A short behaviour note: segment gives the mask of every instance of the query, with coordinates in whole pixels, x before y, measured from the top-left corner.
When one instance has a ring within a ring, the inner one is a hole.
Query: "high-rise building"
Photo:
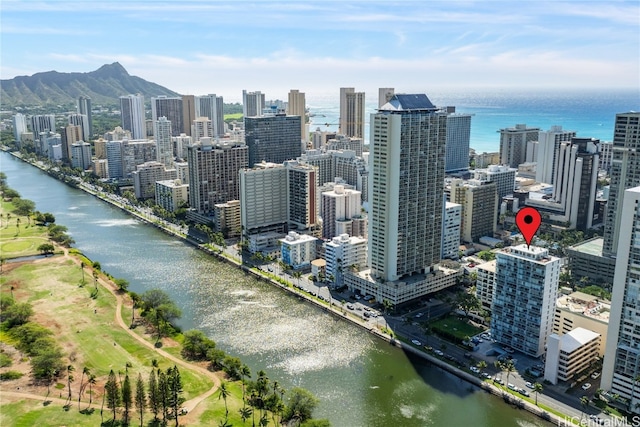
[[[135,95],[120,96],[120,103],[122,130],[130,131],[133,139],[141,139],[147,137],[145,118],[144,96],[140,94]]]
[[[46,115],[35,115],[31,116],[31,128],[35,138],[37,138],[40,134],[40,133],[49,131],[54,132],[56,131],[55,122],[55,115],[51,114]]]
[[[205,117],[211,120],[212,129],[213,133],[212,137],[218,137],[223,136],[225,132],[224,123],[224,102],[222,96],[217,96],[214,94],[208,94],[210,95],[199,96],[195,98],[195,110],[196,118]]]
[[[635,413],[640,413],[640,382],[638,378],[640,374],[640,279],[640,209],[640,187],[635,187],[624,191],[624,196],[616,206],[619,211],[619,221],[617,225],[617,260],[612,295],[611,309],[601,383],[601,388],[609,390],[627,400],[629,410]],[[618,153],[618,163],[612,166],[622,169],[626,155]],[[628,139],[638,139],[637,133],[634,137],[629,135]],[[632,117],[626,117],[627,124]],[[640,113],[636,113],[636,121]]]
[[[483,309],[492,311],[494,291],[496,278],[496,260],[494,260],[478,265],[476,269],[477,278],[476,281],[476,297],[479,299]]]
[[[440,261],[443,212],[443,192],[446,133],[446,114],[439,113],[437,109],[424,94],[412,95],[396,95],[371,117],[370,174],[369,256],[372,276],[391,282],[406,276],[429,271]]]
[[[193,121],[197,118],[196,113],[195,97],[192,95],[182,95],[182,101],[183,105],[182,106],[183,117],[182,121],[183,125],[182,133],[191,136],[191,128]]]
[[[175,169],[166,169],[164,164],[156,161],[151,161],[136,166],[136,170],[131,172],[133,180],[135,196],[139,199],[146,199],[155,198],[156,182],[157,181],[175,180],[177,178]]]
[[[286,161],[285,165],[287,169],[288,181],[287,194],[288,204],[288,223],[296,227],[298,230],[319,231],[319,205],[318,207],[319,198],[317,193],[318,185],[318,172],[316,168],[310,165],[298,163],[297,161]]]
[[[355,88],[340,88],[340,109],[339,132],[349,137],[364,138],[365,118],[365,92],[355,92]]]
[[[243,97],[243,115],[245,119],[248,117],[257,117],[262,116],[263,112],[265,108],[265,95],[260,92],[261,91],[248,92],[244,89],[242,93]]]
[[[70,163],[72,159],[72,145],[77,142],[82,141],[82,127],[75,125],[69,125],[61,129],[61,135],[62,153],[63,159],[68,160]]]
[[[445,172],[449,173],[467,171],[469,168],[469,152],[470,138],[471,120],[472,114],[467,114],[455,113],[455,107],[447,107],[447,135],[445,155]]]
[[[503,249],[496,253],[496,278],[493,301],[491,326],[492,336],[497,342],[533,357],[540,357],[544,352],[547,337],[552,333],[561,264],[561,259],[549,255],[548,249],[522,244],[517,246]]]
[[[240,199],[241,223],[244,236],[266,232],[277,232],[284,233],[287,228],[288,210],[286,190],[288,186],[287,170],[283,164],[267,163],[263,162],[255,165],[250,169],[242,169],[239,174],[240,184]]]
[[[603,256],[615,256],[618,245],[618,241],[620,234],[620,226],[623,202],[626,189],[640,186],[640,112],[617,113],[614,126],[613,147],[613,157],[610,170],[611,179],[609,196],[607,204],[604,231],[604,237]]]
[[[72,114],[68,116],[68,124],[71,125],[79,126],[82,131],[81,136],[81,140],[87,142],[89,141],[90,137],[89,125],[89,121],[87,116],[83,114]]]
[[[125,177],[124,173],[123,154],[123,141],[119,140],[115,141],[108,141],[106,144],[106,153],[108,172],[108,177],[112,179],[121,179]]]
[[[306,110],[305,93],[293,88],[288,95],[287,114],[290,115],[301,116],[301,123],[300,121],[301,128],[301,136],[302,140],[307,141],[309,138],[309,132],[305,129],[307,128],[306,119]]]
[[[458,255],[460,247],[462,212],[462,205],[450,202],[445,202],[445,211],[443,223],[441,258],[446,259],[458,259]]]
[[[622,204],[617,206],[624,221],[620,222],[617,232],[616,270],[614,275],[611,308],[602,376],[601,387],[627,399],[629,409],[637,414],[639,410],[637,405],[640,401],[640,382],[637,377],[640,372],[640,307],[639,303],[640,287],[640,232],[640,186],[625,190]]]
[[[365,237],[364,226],[364,220],[362,217],[361,194],[359,191],[346,189],[341,185],[336,185],[332,191],[322,192],[322,210],[321,214],[323,227],[322,228],[322,237],[325,239],[330,239],[341,234],[346,234],[356,236]],[[362,224],[362,227],[355,226],[355,234],[353,224],[355,219],[357,225]]]
[[[24,133],[28,131],[27,125],[26,116],[20,113],[13,116],[13,125],[14,137],[15,141],[20,142],[22,133]]]
[[[599,169],[605,171],[609,174],[613,156],[613,142],[607,142],[601,141],[600,146],[600,150]]]
[[[189,131],[185,132],[184,119],[185,115],[184,110],[184,103],[182,97],[172,97],[160,96],[155,98],[151,98],[152,115],[152,119],[155,123],[160,117],[165,117],[171,122],[172,128],[171,136],[177,136],[183,133],[188,135],[192,132],[190,128],[192,121],[188,122]],[[187,105],[189,108],[193,107],[194,109],[193,115],[195,115],[195,106],[191,97],[191,107],[187,101]]]
[[[529,128],[524,124],[516,124],[515,127],[500,129],[500,163],[508,165],[513,168],[517,168],[521,164],[526,162],[526,156],[527,144],[532,141],[538,141],[539,128]]]
[[[86,136],[88,140],[93,136],[92,113],[91,98],[84,96],[79,96],[77,106],[77,113],[87,116],[88,122],[88,132]]]
[[[260,117],[245,117],[245,139],[249,152],[249,167],[253,167],[254,165],[263,161],[270,163],[280,163],[298,158],[302,153],[300,128],[301,117],[282,114],[275,115]]]
[[[155,182],[155,201],[157,205],[170,212],[174,212],[185,203],[188,202],[188,188],[189,186],[178,179],[173,179],[169,180],[161,180]]]
[[[539,131],[537,156],[536,163],[536,181],[542,183],[555,184],[554,180],[558,163],[557,161],[558,151],[562,142],[570,142],[572,138],[576,136],[576,131],[571,131],[563,130],[561,126],[553,126],[547,131]]]
[[[452,181],[450,191],[450,201],[462,205],[461,234],[461,239],[465,242],[476,242],[482,237],[487,236],[492,237],[496,229],[496,224],[498,209],[498,200],[496,183],[489,181],[472,180],[464,181],[456,179]]]
[[[172,169],[174,156],[173,151],[173,144],[171,132],[171,122],[165,117],[160,117],[154,124],[154,132],[156,148],[157,161],[164,165],[168,169]]]
[[[224,203],[214,205],[214,220],[215,230],[222,233],[227,238],[236,237],[240,236],[241,230],[240,200],[232,200]]]
[[[378,101],[378,108],[380,108],[385,104],[391,100],[394,94],[395,93],[394,88],[379,88]]]
[[[239,171],[247,167],[247,145],[235,142],[214,142],[209,138],[202,138],[199,142],[188,147],[189,182],[189,191],[190,207],[196,210],[199,214],[213,215],[214,205],[233,200],[238,200],[240,195]]]
[[[73,143],[71,147],[72,151],[71,163],[73,168],[77,168],[83,170],[83,171],[89,169],[91,166],[91,145],[87,142],[83,142],[81,141]]]
[[[215,139],[216,137],[213,130],[212,121],[206,117],[199,117],[193,121],[192,128],[191,136],[193,141],[198,142],[201,138],[206,137],[210,138]]]
[[[509,167],[505,165],[491,165],[487,168],[481,169],[476,169],[473,171],[475,180],[495,182],[499,203],[501,202],[503,197],[513,194],[514,189],[515,189],[517,169]]]
[[[131,173],[137,170],[137,166],[147,162],[156,161],[157,157],[155,141],[143,139],[143,140],[122,140],[123,164],[123,172],[125,178],[131,178]]]

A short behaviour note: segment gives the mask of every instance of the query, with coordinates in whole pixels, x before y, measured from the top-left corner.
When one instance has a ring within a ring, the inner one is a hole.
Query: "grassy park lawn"
[[[235,113],[233,114],[225,114],[224,116],[224,120],[238,120],[242,118],[244,114],[240,113]]]
[[[465,320],[461,320],[454,316],[451,316],[433,321],[429,325],[436,333],[440,331],[446,332],[453,335],[462,340],[463,340],[467,337],[472,337],[483,331],[483,329],[474,326]]]
[[[48,242],[47,228],[43,226],[37,226],[32,219],[29,225],[29,219],[25,216],[19,216],[15,215],[13,205],[9,202],[1,201],[1,210],[2,216],[0,224],[0,253],[3,258],[7,259],[24,256],[36,255],[40,253],[37,249],[40,244]],[[11,215],[8,222],[6,218],[7,213]],[[20,218],[20,227],[17,226],[17,219]]]

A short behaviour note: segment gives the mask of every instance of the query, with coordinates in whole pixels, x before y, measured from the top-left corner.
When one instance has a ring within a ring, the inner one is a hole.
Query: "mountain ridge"
[[[147,99],[160,95],[171,96],[179,96],[179,94],[167,88],[136,76],[131,76],[119,62],[103,65],[96,70],[84,73],[78,72],[62,73],[54,70],[36,73],[30,76],[17,76],[11,79],[0,80],[0,97],[3,107],[11,107],[23,105],[39,105],[76,103],[78,96],[88,96],[94,105],[100,104],[115,105],[119,103],[118,98],[124,95],[141,93]]]

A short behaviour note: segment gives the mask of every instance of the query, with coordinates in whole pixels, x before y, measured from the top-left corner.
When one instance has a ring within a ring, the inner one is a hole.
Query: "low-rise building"
[[[551,334],[547,339],[547,350],[546,354],[544,379],[555,385],[560,381],[569,381],[579,374],[587,370],[598,357],[598,352],[601,337],[598,333],[582,328],[577,328],[563,335]]]
[[[177,179],[171,179],[169,180],[161,180],[155,182],[155,200],[157,205],[170,212],[174,212],[184,203],[188,201],[188,184],[183,184],[181,180]]]
[[[553,327],[553,332],[559,335],[565,334],[576,328],[583,328],[597,333],[601,335],[600,346],[598,352],[600,356],[604,356],[611,305],[609,301],[605,301],[595,296],[579,292],[574,292],[568,295],[562,295],[557,299]]]
[[[225,203],[214,205],[214,220],[216,231],[221,232],[226,238],[237,237],[239,236],[241,231],[240,208],[240,200],[233,200]]]
[[[482,308],[490,311],[492,308],[492,303],[496,278],[496,260],[493,260],[476,266],[476,272],[477,276],[476,285],[476,297],[481,301]]]
[[[350,270],[358,271],[366,266],[367,239],[346,234],[341,234],[324,244],[325,257],[326,263],[326,276],[333,276],[341,285],[343,273]]]
[[[319,240],[312,236],[301,234],[294,232],[289,232],[285,238],[280,239],[281,245],[281,258],[284,263],[291,266],[295,269],[301,269],[310,266],[312,260],[316,259],[316,240]]]
[[[574,279],[578,280],[583,277],[587,277],[593,281],[612,284],[615,272],[616,260],[614,257],[602,256],[603,250],[604,239],[600,237],[596,237],[566,248],[569,260],[569,268]]]

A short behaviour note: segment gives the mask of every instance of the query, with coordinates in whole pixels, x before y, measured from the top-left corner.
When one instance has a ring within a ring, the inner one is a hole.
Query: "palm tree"
[[[85,274],[84,276],[85,270],[84,272],[85,262],[83,261],[81,261],[80,265],[82,273],[82,284],[86,283],[85,282]]]
[[[240,408],[239,411],[243,423],[246,423],[246,420],[252,415],[253,411],[251,408],[243,407],[244,408]]]
[[[486,361],[482,360],[481,361],[477,363],[477,367],[481,370],[484,370],[487,366],[487,365]]]
[[[535,401],[536,407],[538,404],[538,393],[542,392],[543,388],[542,384],[541,384],[537,382],[533,384],[533,390],[536,396]]]
[[[243,407],[244,409],[246,407],[245,392],[245,377],[250,378],[251,376],[251,372],[249,367],[245,364],[243,364],[240,369],[239,372],[241,376],[242,389],[242,393]]]
[[[89,387],[89,391],[90,397],[89,406],[91,405],[92,401],[92,385],[95,385],[96,383],[96,379],[95,375],[91,374],[89,374],[88,381]]]
[[[230,393],[228,389],[227,388],[227,382],[223,381],[222,381],[219,388],[220,393],[219,396],[219,400],[221,397],[224,401],[225,407],[225,423],[228,419],[228,415],[227,398],[228,397]]]
[[[589,400],[587,396],[584,396],[580,398],[581,410],[580,425],[582,422],[582,420],[585,410],[589,403]]]
[[[78,407],[80,411],[80,402],[83,391],[83,380],[85,375],[87,375],[87,378],[90,373],[89,368],[88,369],[85,365],[82,372],[80,386],[78,398]]]
[[[510,359],[503,365],[504,367],[504,369],[507,373],[507,386],[509,383],[509,377],[511,373],[515,371],[515,367],[513,362],[514,361]]]
[[[71,389],[71,383],[73,380],[74,379],[72,373],[73,372],[75,371],[74,367],[72,365],[68,365],[67,368],[68,389],[68,400],[71,401],[72,394]]]
[[[296,280],[298,287],[299,285],[299,280],[302,275],[303,274],[299,271],[294,271],[292,274],[292,275]]]

